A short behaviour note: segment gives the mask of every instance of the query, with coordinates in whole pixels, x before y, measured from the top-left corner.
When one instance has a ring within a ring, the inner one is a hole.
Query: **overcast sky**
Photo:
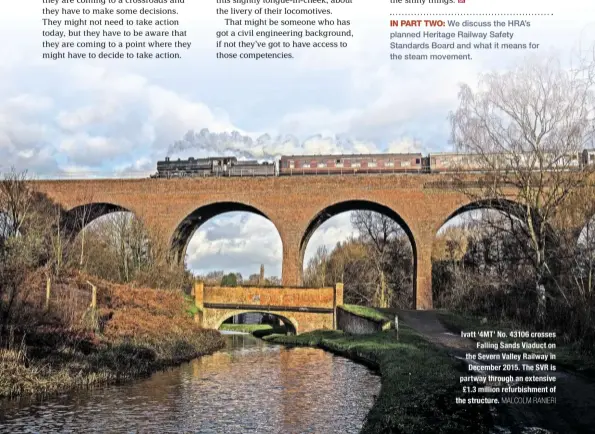
[[[291,61],[223,61],[214,59],[215,30],[222,27],[220,17],[214,16],[215,3],[197,1],[181,6],[182,26],[187,29],[192,46],[181,60],[67,61],[41,60],[41,1],[21,0],[3,4],[0,25],[0,172],[13,166],[41,177],[146,176],[164,156],[202,156],[235,153],[260,158],[273,155],[327,152],[449,151],[447,114],[456,107],[459,82],[476,83],[478,72],[509,68],[527,52],[475,52],[473,61],[429,62],[388,61],[388,19],[391,6],[407,13],[416,12],[415,6],[391,5],[384,0],[369,0],[342,7],[341,17],[352,20],[355,37],[348,50],[309,50]],[[423,12],[470,13],[554,13],[550,17],[526,16],[532,27],[503,30],[517,32],[516,41],[541,43],[540,54],[557,53],[566,61],[572,52],[595,41],[595,3],[591,0],[503,1],[467,0],[466,5],[428,5]],[[280,273],[281,242],[272,224],[256,216],[237,214],[221,217],[204,225],[194,237],[188,250],[190,267],[199,272],[232,267],[245,274],[257,273],[260,263],[264,263],[268,275]],[[350,235],[349,216],[340,216],[328,222],[313,236],[308,253],[324,243],[330,247]],[[495,17],[475,15],[474,20],[490,20]]]

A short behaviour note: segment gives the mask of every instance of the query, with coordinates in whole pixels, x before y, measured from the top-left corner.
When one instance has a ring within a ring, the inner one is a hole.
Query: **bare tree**
[[[26,277],[28,256],[19,239],[23,240],[23,229],[32,213],[32,205],[33,193],[27,182],[26,173],[18,173],[13,170],[0,181],[0,210],[2,214],[2,235],[0,242],[0,320],[1,328],[0,335],[3,335],[10,320],[20,290]]]
[[[370,246],[370,260],[376,272],[376,289],[375,304],[379,307],[388,307],[390,304],[391,291],[387,280],[387,269],[391,251],[390,245],[399,235],[404,233],[400,226],[392,219],[382,214],[370,211],[354,211],[351,216],[351,222],[354,227],[360,234],[360,238]]]
[[[218,271],[213,271],[209,272],[206,276],[200,278],[200,280],[204,280],[205,283],[211,285],[219,285],[225,273],[223,270],[216,270]]]
[[[70,243],[68,237],[67,238],[63,232],[62,223],[62,215],[63,213],[61,209],[57,209],[52,211],[45,216],[47,225],[48,247],[51,252],[45,267],[45,272],[48,285],[51,285],[52,276],[59,276],[62,269],[63,269],[65,260],[70,252],[68,248]]]
[[[93,218],[92,212],[93,210],[93,196],[92,192],[87,191],[77,198],[77,203],[83,203],[83,205],[76,208],[72,217],[74,219],[75,227],[80,229],[79,237],[80,243],[79,268],[83,268],[85,261],[86,234],[88,230],[88,226],[91,222]]]
[[[159,230],[146,224],[131,213],[118,211],[97,219],[88,225],[87,236],[85,244],[86,255],[85,266],[88,272],[104,279],[124,283],[131,283],[158,288],[185,289],[191,284],[192,279],[190,273],[185,269],[183,264],[171,261],[170,250],[166,239]],[[77,241],[77,249],[81,246]]]
[[[451,114],[452,140],[460,152],[473,154],[472,159],[484,172],[481,185],[462,189],[473,199],[489,199],[495,206],[505,210],[510,207],[510,199],[522,207],[518,213],[523,224],[512,224],[516,234],[525,236],[528,241],[537,297],[537,315],[540,322],[544,319],[546,303],[546,281],[553,278],[549,245],[557,212],[565,206],[571,193],[587,183],[593,165],[580,165],[581,151],[593,143],[593,88],[595,73],[595,63],[584,64],[578,69],[566,69],[554,58],[539,61],[530,61],[509,72],[496,72],[483,75],[476,90],[467,85],[460,86],[459,108]]]
[[[6,174],[0,182],[0,209],[5,216],[2,225],[6,234],[13,235],[18,233],[31,215],[32,209],[33,197],[34,193],[28,182],[27,172],[18,173],[13,168],[10,173]]]
[[[329,253],[325,245],[318,247],[314,256],[309,260],[305,274],[304,283],[308,286],[321,287],[325,286],[327,280],[326,276]]]
[[[151,244],[148,232],[140,220],[126,212],[115,212],[97,220],[90,224],[87,232],[87,266],[90,272],[95,273],[101,277],[122,282],[130,282],[134,280],[139,272],[149,270],[155,263],[152,256]]]
[[[260,283],[260,275],[258,274],[250,274],[246,283],[247,284],[253,286],[258,286]]]
[[[264,284],[267,286],[281,286],[282,284],[281,280],[279,277],[275,276],[270,276],[266,278],[265,277]]]
[[[32,288],[26,281],[37,269],[45,267],[49,270],[48,266],[54,259],[54,253],[49,242],[56,223],[51,218],[60,209],[44,196],[35,190],[29,181],[26,172],[18,173],[13,171],[4,175],[4,179],[0,183],[0,212],[2,216],[2,234],[0,241],[0,318],[3,333],[9,322],[19,316],[18,306],[23,304]]]

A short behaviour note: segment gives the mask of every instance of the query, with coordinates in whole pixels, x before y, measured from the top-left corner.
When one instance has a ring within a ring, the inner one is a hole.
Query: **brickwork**
[[[210,304],[219,304],[234,303],[240,305],[254,305],[294,307],[305,307],[333,309],[334,293],[333,288],[283,288],[233,287],[210,287],[208,286],[204,288],[203,305]]]
[[[116,205],[133,212],[171,244],[176,239],[184,248],[197,225],[204,223],[204,219],[199,219],[201,209],[208,206],[207,218],[217,215],[217,210],[225,211],[250,208],[258,211],[272,222],[278,230],[283,246],[282,281],[284,286],[300,286],[302,281],[305,242],[326,216],[325,210],[343,211],[355,205],[370,209],[382,208],[399,217],[411,239],[415,256],[414,287],[416,309],[432,308],[431,275],[432,245],[437,231],[449,217],[470,201],[467,197],[444,184],[445,175],[383,175],[307,176],[259,178],[195,178],[170,180],[162,179],[37,181],[37,188],[68,209],[91,203],[106,203]],[[323,218],[313,225],[318,215]],[[190,222],[195,226],[189,231]],[[341,208],[336,204],[348,204]],[[192,222],[187,218],[193,214]]]
[[[194,287],[195,304],[202,312],[200,319],[203,327],[218,329],[225,320],[235,315],[250,312],[258,312],[275,314],[285,321],[290,323],[298,334],[317,329],[335,329],[334,310],[337,305],[343,304],[342,284],[337,284],[337,290],[331,287],[321,288],[285,288],[233,287],[214,287],[206,286],[201,282],[197,282]],[[326,312],[315,312],[297,311],[305,308],[326,310]],[[294,310],[278,310],[266,308],[270,306],[282,307],[286,309],[296,308]],[[226,307],[210,307],[219,305],[226,305]],[[246,305],[253,309],[245,309]],[[261,305],[263,310],[258,310]],[[234,304],[238,308],[233,308]]]

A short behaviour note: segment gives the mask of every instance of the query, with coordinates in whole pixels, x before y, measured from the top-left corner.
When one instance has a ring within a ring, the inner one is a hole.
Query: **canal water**
[[[0,431],[13,433],[38,432],[99,432],[103,433],[142,432],[176,433],[181,432],[229,434],[238,433],[357,433],[363,425],[363,421],[380,389],[380,378],[368,369],[349,360],[313,348],[288,348],[272,345],[248,335],[228,334],[226,348],[210,356],[204,357],[165,372],[156,373],[152,377],[127,384],[71,393],[38,402],[0,401]]]

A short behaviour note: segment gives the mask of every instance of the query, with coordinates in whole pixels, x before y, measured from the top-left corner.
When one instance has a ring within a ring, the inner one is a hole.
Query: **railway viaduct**
[[[253,212],[270,220],[278,230],[283,245],[282,282],[284,286],[298,286],[302,284],[303,262],[306,245],[314,231],[330,217],[349,210],[369,210],[379,212],[397,221],[406,232],[412,246],[414,261],[414,299],[416,309],[432,309],[432,247],[437,231],[447,220],[472,208],[486,208],[487,204],[469,202],[469,198],[448,183],[449,174],[385,174],[378,175],[312,176],[236,178],[129,179],[69,180],[35,181],[36,188],[67,209],[72,217],[81,214],[81,210],[89,210],[85,223],[106,213],[125,210],[132,212],[170,244],[180,259],[184,257],[187,244],[195,231],[207,220],[225,212],[236,211]]]

